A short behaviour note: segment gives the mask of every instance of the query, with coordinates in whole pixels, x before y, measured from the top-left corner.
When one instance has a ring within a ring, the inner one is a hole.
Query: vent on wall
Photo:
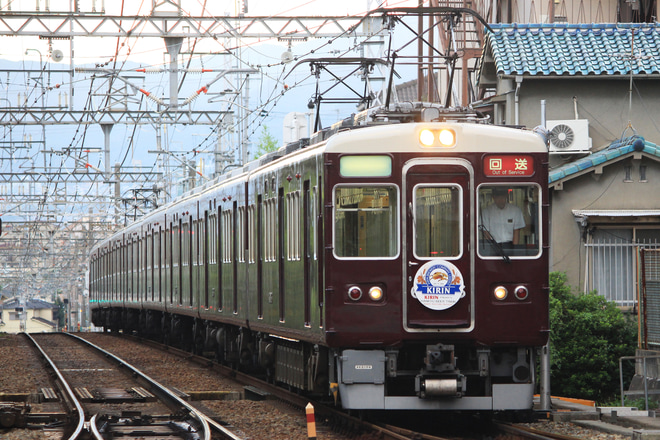
[[[547,121],[547,129],[549,134],[550,146],[549,151],[555,153],[573,153],[588,152],[591,148],[592,144],[589,135],[589,127],[588,120],[584,119],[578,119],[574,120],[551,120]]]

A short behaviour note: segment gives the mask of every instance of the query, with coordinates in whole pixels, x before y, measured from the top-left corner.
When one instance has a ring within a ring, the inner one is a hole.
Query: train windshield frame
[[[340,184],[335,186],[333,190],[333,252],[335,257],[339,259],[396,259],[400,252],[399,195],[399,188],[395,185],[383,183],[379,184]]]
[[[449,259],[457,259],[461,258],[463,251],[463,188],[456,184],[418,184],[413,189],[413,224],[414,232],[413,251],[415,258],[422,260],[438,258]]]
[[[488,184],[480,185],[478,189],[478,205],[477,219],[479,231],[478,255],[484,259],[537,259],[542,255],[541,218],[541,187],[535,183],[518,183],[514,184]]]

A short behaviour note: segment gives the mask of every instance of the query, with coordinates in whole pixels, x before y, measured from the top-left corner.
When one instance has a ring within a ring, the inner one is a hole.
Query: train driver
[[[493,187],[492,194],[493,203],[486,207],[481,214],[481,224],[484,238],[488,240],[493,240],[504,249],[509,248],[520,243],[520,232],[526,225],[522,211],[519,207],[508,202],[508,190],[503,187]]]

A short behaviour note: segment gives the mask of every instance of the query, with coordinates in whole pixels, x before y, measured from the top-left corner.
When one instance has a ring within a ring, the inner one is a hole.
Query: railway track
[[[130,339],[184,358],[213,370],[220,374],[237,381],[254,393],[272,396],[290,405],[298,408],[302,413],[307,404],[311,402],[315,409],[316,419],[328,424],[335,430],[344,434],[351,438],[377,438],[385,440],[457,440],[456,436],[442,437],[386,424],[372,423],[366,420],[354,417],[322,402],[312,401],[309,398],[228,367],[211,361],[206,357],[194,355],[187,351],[135,336],[122,335],[118,337]],[[577,437],[551,433],[516,425],[496,423],[495,427],[501,434],[501,438],[508,440],[584,440]]]
[[[150,435],[156,435],[160,438],[198,440],[225,439],[237,440],[242,438],[207,417],[171,391],[118,357],[83,339],[71,334],[53,334],[25,335],[39,351],[53,373],[56,388],[69,414],[69,422],[64,430],[63,439],[93,438],[97,440],[113,438],[132,439],[142,439]]]
[[[582,440],[581,438],[560,434],[541,431],[536,429],[522,426],[499,423],[496,425],[499,430],[507,435],[509,440]]]

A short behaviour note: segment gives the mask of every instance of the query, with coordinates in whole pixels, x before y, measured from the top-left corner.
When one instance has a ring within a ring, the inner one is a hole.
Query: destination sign
[[[483,166],[485,175],[491,177],[526,177],[534,175],[534,158],[528,155],[489,155],[484,157],[484,161]]]

